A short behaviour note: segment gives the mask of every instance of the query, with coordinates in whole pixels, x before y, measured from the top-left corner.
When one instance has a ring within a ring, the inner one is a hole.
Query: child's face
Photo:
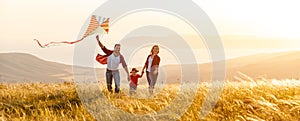
[[[133,71],[132,74],[133,75],[135,76],[137,72]]]

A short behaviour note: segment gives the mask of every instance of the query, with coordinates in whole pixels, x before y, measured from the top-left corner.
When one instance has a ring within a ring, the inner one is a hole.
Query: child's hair
[[[129,73],[135,72],[139,72],[136,68],[132,68],[131,72]]]

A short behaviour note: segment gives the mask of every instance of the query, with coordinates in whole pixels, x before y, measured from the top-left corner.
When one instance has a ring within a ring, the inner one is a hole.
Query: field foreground
[[[94,91],[86,91],[86,97],[77,95],[76,85],[72,83],[50,84],[0,84],[0,120],[93,120],[97,119],[104,120],[133,120],[139,117],[138,119],[165,120],[175,119],[182,120],[300,120],[300,81],[294,80],[260,80],[256,81],[250,80],[241,82],[226,82],[218,101],[212,110],[204,117],[200,117],[200,111],[210,89],[210,83],[202,83],[197,86],[197,92],[194,99],[193,92],[189,87],[185,87],[186,90],[180,91],[177,85],[166,85],[160,89],[157,95],[146,98],[142,98],[147,91],[147,87],[142,85],[138,88],[138,92],[136,96],[128,96],[128,88],[123,88],[121,94],[109,94],[104,87],[97,88],[103,91],[102,95],[90,88],[86,89]],[[179,108],[186,104],[189,106],[180,113],[184,108]],[[190,102],[182,102],[190,99]],[[107,106],[111,104],[114,108]],[[102,96],[101,99],[96,98]],[[181,103],[178,99],[182,99]],[[108,104],[103,100],[107,100]],[[168,113],[160,113],[164,111]],[[82,101],[85,102],[83,106]]]

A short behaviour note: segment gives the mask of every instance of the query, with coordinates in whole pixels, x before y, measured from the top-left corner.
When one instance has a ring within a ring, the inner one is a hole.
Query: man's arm
[[[127,74],[127,80],[130,81],[130,78],[128,68],[126,68],[128,67],[124,68]]]
[[[97,35],[96,38],[99,46],[100,46],[103,50],[104,46],[100,41],[99,38],[99,35]]]
[[[124,58],[121,54],[120,56],[120,62],[125,70],[127,74],[128,81],[130,81],[130,78],[128,68]]]
[[[110,55],[114,52],[111,50],[109,50],[100,42],[98,34],[96,37],[98,44],[101,48],[103,52],[107,55]]]

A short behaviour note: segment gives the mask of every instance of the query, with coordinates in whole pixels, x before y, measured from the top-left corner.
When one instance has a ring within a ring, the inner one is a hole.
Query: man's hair
[[[118,46],[122,46],[119,44],[115,44],[114,48],[115,47]]]

